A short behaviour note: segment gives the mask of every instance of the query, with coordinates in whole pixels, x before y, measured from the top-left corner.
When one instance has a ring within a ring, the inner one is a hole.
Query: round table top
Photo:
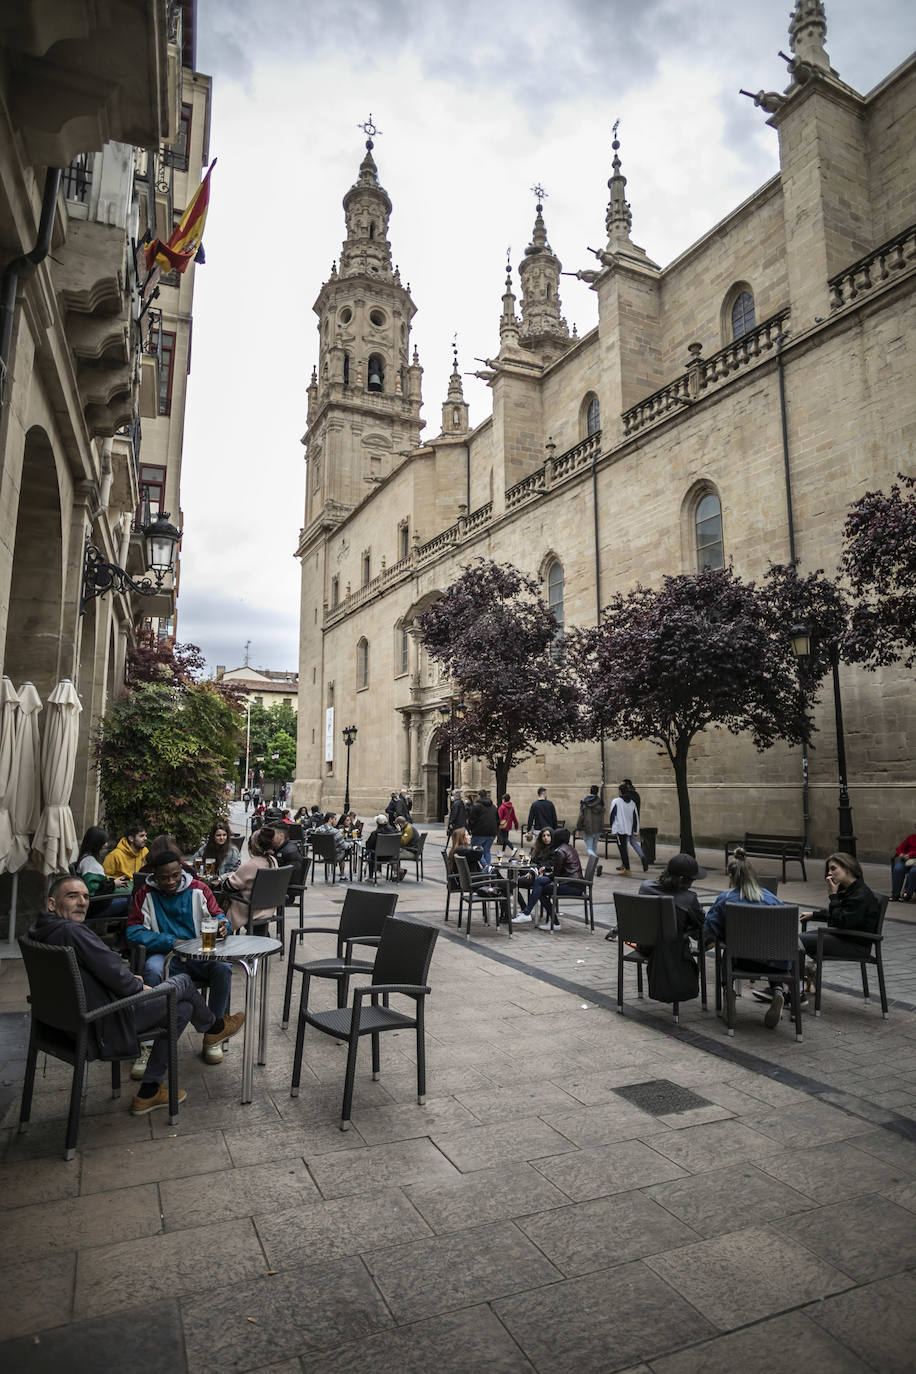
[[[282,943],[275,938],[243,935],[229,935],[225,939],[217,941],[214,951],[204,951],[199,938],[180,941],[173,946],[172,953],[199,959],[231,960],[273,954],[282,949]]]

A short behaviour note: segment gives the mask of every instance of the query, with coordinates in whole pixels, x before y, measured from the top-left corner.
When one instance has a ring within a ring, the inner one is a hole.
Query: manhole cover
[[[646,1082],[617,1088],[612,1090],[647,1113],[658,1116],[677,1113],[713,1104],[689,1089],[667,1080],[652,1080]]]

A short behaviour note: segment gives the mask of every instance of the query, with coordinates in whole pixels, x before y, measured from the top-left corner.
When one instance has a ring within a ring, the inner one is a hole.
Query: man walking
[[[447,836],[451,835],[454,830],[467,828],[467,806],[462,798],[460,790],[456,789],[451,794],[451,801],[447,824]]]
[[[526,827],[527,832],[535,833],[546,828],[557,829],[558,825],[557,813],[554,804],[547,797],[547,788],[542,786],[537,789],[537,800],[532,803],[529,812]]]
[[[600,834],[604,827],[604,804],[600,794],[600,786],[596,784],[591,787],[589,794],[582,799],[575,828],[582,833],[588,855],[597,857],[597,845]]]
[[[468,817],[468,827],[471,832],[471,843],[473,847],[478,847],[483,851],[481,863],[484,868],[489,868],[491,861],[491,849],[499,827],[499,814],[486,789],[482,789],[478,794],[478,799],[472,804]]]
[[[617,872],[623,876],[630,876],[628,852],[628,843],[632,846],[642,862],[643,870],[648,871],[649,866],[637,837],[639,830],[639,814],[635,803],[625,797],[625,786],[622,784],[619,790],[620,794],[612,803],[609,821],[610,828],[616,839],[620,854],[621,864]]]

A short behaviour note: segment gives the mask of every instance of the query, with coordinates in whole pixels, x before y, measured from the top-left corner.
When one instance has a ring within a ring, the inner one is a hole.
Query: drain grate
[[[712,1105],[709,1101],[687,1088],[667,1080],[652,1080],[646,1082],[617,1088],[613,1091],[647,1113],[658,1116],[682,1112],[704,1106]]]

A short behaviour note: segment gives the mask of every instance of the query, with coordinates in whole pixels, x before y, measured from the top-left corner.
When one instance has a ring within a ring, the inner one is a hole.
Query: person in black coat
[[[131,973],[121,958],[84,924],[89,904],[88,890],[82,878],[59,874],[50,883],[46,910],[38,915],[28,934],[32,940],[53,945],[68,945],[76,952],[88,1009],[93,1010],[123,998],[132,996],[147,987],[140,976]],[[155,998],[120,1011],[90,1024],[90,1057],[135,1059],[139,1051],[138,1036],[163,1022],[165,1014],[165,999]],[[204,1034],[204,1047],[219,1043],[237,1033],[246,1020],[243,1012],[216,1018],[185,973],[175,973],[170,979],[177,987],[177,1019],[179,1036],[189,1023]],[[167,1072],[168,1040],[162,1036],[154,1042],[138,1092],[132,1103],[132,1115],[142,1115],[168,1104],[168,1091],[163,1082]],[[179,1089],[179,1103],[187,1097],[186,1090]]]
[[[451,794],[451,801],[447,824],[447,837],[451,836],[454,831],[467,828],[467,806],[462,798],[460,790],[455,789]]]
[[[478,800],[471,805],[467,820],[467,828],[470,832],[472,846],[481,848],[483,852],[483,866],[489,869],[491,861],[491,848],[499,828],[499,819],[498,810],[486,789],[482,789],[478,795]]]
[[[825,875],[828,894],[827,925],[838,934],[824,937],[824,954],[846,956],[853,960],[859,958],[866,942],[854,936],[844,936],[844,930],[876,932],[880,917],[880,905],[878,897],[865,885],[861,866],[855,857],[840,851],[829,856],[825,865]],[[812,958],[816,957],[817,945],[817,931],[807,931],[799,937],[807,955]]]
[[[537,800],[531,804],[526,825],[527,832],[535,832],[548,827],[555,830],[558,826],[558,820],[554,803],[547,798],[547,788],[542,786],[538,788]]]

